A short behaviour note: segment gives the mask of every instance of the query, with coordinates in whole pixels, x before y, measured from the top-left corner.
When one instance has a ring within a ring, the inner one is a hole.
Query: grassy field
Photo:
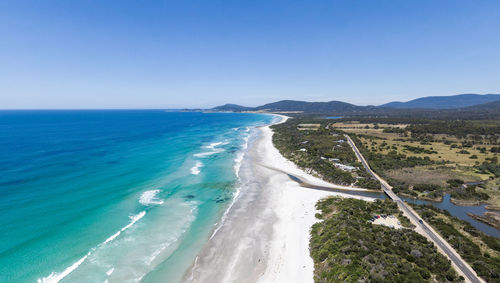
[[[428,166],[423,166],[390,170],[386,172],[386,175],[390,177],[404,182],[413,185],[424,183],[434,184],[444,186],[446,185],[446,181],[450,179],[461,179],[467,182],[475,182],[487,180],[489,175],[475,172],[469,168],[464,168],[453,165],[430,165]]]
[[[450,162],[458,165],[467,166],[472,166],[484,162],[487,158],[492,156],[490,149],[496,145],[481,143],[473,143],[470,147],[464,148],[460,146],[461,140],[453,136],[449,135],[438,134],[432,135],[436,140],[442,140],[438,142],[429,142],[423,143],[412,139],[410,132],[406,137],[396,133],[390,133],[384,132],[384,129],[397,128],[403,129],[409,125],[405,124],[397,124],[393,125],[385,124],[366,124],[341,122],[332,124],[333,127],[340,129],[348,133],[352,133],[362,135],[360,138],[366,146],[384,154],[393,151],[410,156],[422,157],[427,156],[432,160]],[[422,148],[422,152],[416,152],[407,149],[409,147]],[[424,152],[426,150],[430,152],[434,151],[437,153],[428,154]],[[452,143],[448,145],[441,141],[445,140]],[[478,158],[471,159],[471,155],[476,155]],[[470,153],[460,153],[463,149]],[[482,152],[479,148],[483,148],[487,149]]]
[[[494,151],[498,146],[498,139],[499,133],[468,135],[449,130],[450,134],[441,133],[436,125],[429,127],[429,133],[421,134],[425,127],[420,125],[371,123],[360,123],[356,121],[343,121],[330,124],[330,127],[355,135],[364,149],[370,152],[372,156],[382,160],[384,156],[392,156],[392,160],[388,159],[385,163],[395,162],[399,160],[412,158],[425,159],[414,163],[412,166],[405,166],[403,162],[379,170],[382,175],[400,185],[400,192],[415,197],[431,199],[439,199],[442,193],[451,188],[448,181],[457,179],[467,183],[482,183],[472,192],[459,192],[453,195],[457,200],[465,202],[469,196],[471,201],[482,202],[486,201],[491,204],[500,204],[500,193],[498,177],[494,172],[478,168],[483,164],[498,164],[499,153]],[[437,191],[423,190],[412,190],[416,185],[432,184]],[[468,123],[468,127],[479,127],[480,124]],[[456,184],[455,190],[464,189]],[[490,122],[489,127],[494,126],[496,122]],[[383,159],[378,165],[384,165]],[[416,129],[415,133],[408,129]],[[489,199],[482,194],[488,194]]]
[[[494,206],[500,207],[500,179],[496,177],[496,179],[490,181],[485,184],[487,185],[483,188],[479,188],[479,190],[481,190],[486,193],[490,196],[490,200],[488,202]]]

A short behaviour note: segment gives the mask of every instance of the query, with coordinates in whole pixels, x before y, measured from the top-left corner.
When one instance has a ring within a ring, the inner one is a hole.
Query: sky
[[[276,1],[272,0],[230,1],[209,0],[153,1],[72,1],[62,0],[44,1],[2,0],[0,4],[0,109],[160,108],[211,107],[227,103],[255,106],[284,99],[315,101],[338,100],[360,105],[377,105],[392,101],[405,101],[424,96],[449,95],[464,93],[500,93],[500,1],[422,0]]]

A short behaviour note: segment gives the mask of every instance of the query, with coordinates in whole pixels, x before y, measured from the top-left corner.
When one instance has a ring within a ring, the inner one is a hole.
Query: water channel
[[[486,205],[470,206],[460,206],[453,204],[450,200],[450,194],[445,194],[442,201],[438,202],[425,200],[421,200],[405,197],[399,197],[408,203],[417,204],[429,205],[448,211],[453,216],[470,223],[472,226],[488,235],[500,238],[500,231],[484,223],[471,218],[467,213],[482,215],[487,212]],[[317,186],[306,183],[301,179],[296,176],[286,173],[293,180],[297,182],[303,187],[328,191],[331,191],[345,194],[362,196],[367,197],[381,199],[386,199],[387,197],[384,192],[350,190],[340,189],[336,189],[328,187]]]

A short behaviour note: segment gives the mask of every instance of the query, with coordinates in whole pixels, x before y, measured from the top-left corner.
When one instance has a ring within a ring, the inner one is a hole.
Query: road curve
[[[443,240],[424,220],[420,218],[418,214],[412,209],[393,192],[391,186],[371,169],[368,163],[360,152],[355,144],[349,136],[345,135],[346,138],[356,155],[368,172],[381,183],[382,188],[385,194],[389,196],[392,200],[396,202],[399,208],[409,216],[414,224],[418,225],[428,236],[448,257],[460,270],[466,277],[467,281],[474,282],[485,282],[479,278],[471,267],[454,251],[449,247],[452,247]]]

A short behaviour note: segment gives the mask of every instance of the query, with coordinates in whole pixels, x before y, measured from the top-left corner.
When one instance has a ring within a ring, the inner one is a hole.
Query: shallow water
[[[147,111],[0,111],[0,243],[0,282],[33,282],[38,280],[49,282],[102,282],[106,280],[117,282],[155,281],[166,278],[171,282],[177,282],[191,263],[231,200],[238,186],[237,170],[250,133],[249,128],[269,123],[276,117],[269,115],[218,113],[185,113],[151,110]]]

